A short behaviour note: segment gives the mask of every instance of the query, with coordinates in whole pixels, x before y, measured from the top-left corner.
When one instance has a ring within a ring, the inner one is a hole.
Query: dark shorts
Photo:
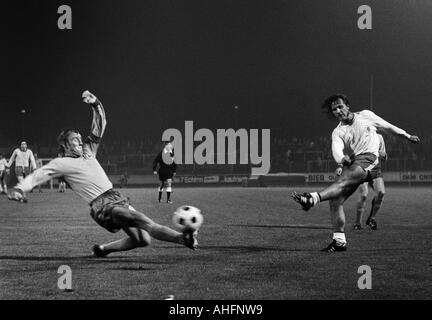
[[[364,153],[353,157],[353,161],[350,166],[360,166],[364,171],[368,173],[367,179],[364,181],[371,181],[376,178],[377,178],[379,173],[382,177],[382,175],[380,167],[378,169],[377,166],[379,166],[379,162],[376,155],[375,155],[371,153]]]
[[[382,179],[383,175],[381,167],[381,163],[379,163],[371,170],[371,174],[373,177],[373,179],[380,177],[381,177]]]
[[[17,177],[20,176],[24,177],[24,178],[30,174],[30,167],[28,167],[16,166],[15,169],[15,173]]]
[[[159,180],[162,181],[162,182],[173,178],[174,171],[170,168],[165,168],[161,167],[158,172]]]
[[[114,223],[112,217],[112,212],[115,207],[120,207],[124,208],[129,209],[130,203],[128,199],[124,197],[117,191],[113,189],[110,189],[92,201],[90,205],[91,209],[90,214],[95,221],[101,226],[106,229],[110,232],[115,233],[119,231],[122,227]]]

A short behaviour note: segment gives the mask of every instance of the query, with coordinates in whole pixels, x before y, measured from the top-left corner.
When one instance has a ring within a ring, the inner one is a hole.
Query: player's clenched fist
[[[97,99],[95,95],[90,92],[90,91],[87,90],[82,93],[82,95],[83,101],[88,104],[92,104],[96,102]]]
[[[24,191],[14,188],[8,190],[7,195],[8,199],[11,200],[21,202],[27,202],[27,200],[23,192]]]

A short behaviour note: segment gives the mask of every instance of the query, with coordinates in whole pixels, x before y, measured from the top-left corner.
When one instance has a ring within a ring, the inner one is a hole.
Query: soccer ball
[[[202,215],[200,209],[192,206],[185,205],[178,208],[173,214],[173,222],[177,229],[183,232],[188,231],[194,232],[200,228],[204,220]]]

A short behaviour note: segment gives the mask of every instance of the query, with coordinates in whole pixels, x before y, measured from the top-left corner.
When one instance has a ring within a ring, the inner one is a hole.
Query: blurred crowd
[[[281,135],[272,137],[271,144],[271,172],[329,172],[334,170],[335,166],[331,151],[331,136],[317,136],[313,137]],[[162,149],[162,142],[157,138],[148,137],[143,139],[127,140],[103,140],[98,152],[98,159],[109,173],[138,172],[147,172],[155,156]],[[422,139],[420,144],[412,144],[406,140],[395,136],[384,136],[388,156],[388,160],[383,169],[399,171],[432,170],[432,134],[419,135]],[[57,145],[39,145],[30,141],[29,148],[41,158],[53,158],[57,156]],[[0,147],[0,152],[4,157],[9,158],[14,148],[18,147],[18,144]],[[226,165],[226,168],[219,166],[219,172],[225,171],[236,172],[236,166]],[[212,171],[215,167],[208,165],[200,168],[200,172]],[[184,167],[193,173],[197,170],[197,165]],[[241,171],[246,171],[243,164]]]
[[[324,172],[331,171],[336,165],[333,160],[331,148],[331,137],[319,136],[314,137],[274,137],[271,146],[272,171],[288,171],[293,172],[305,171]],[[408,171],[417,170],[432,170],[432,134],[423,136],[420,144],[413,144],[405,139],[398,137],[386,135],[384,137],[388,159],[385,165],[387,169]]]

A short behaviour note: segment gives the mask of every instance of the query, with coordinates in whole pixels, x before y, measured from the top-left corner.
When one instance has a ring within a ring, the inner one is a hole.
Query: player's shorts
[[[112,216],[112,212],[115,207],[130,208],[130,204],[128,199],[124,197],[117,191],[113,189],[111,189],[94,199],[90,204],[91,210],[90,214],[95,221],[101,226],[110,232],[115,233],[119,231],[123,227],[116,225],[113,221]]]
[[[173,178],[173,174],[174,172],[171,168],[167,168],[161,167],[158,171],[159,180],[162,181],[162,182]]]
[[[371,153],[365,153],[355,156],[353,159],[353,163],[352,161],[351,166],[356,165],[356,166],[360,166],[364,171],[368,173],[368,176],[366,181],[370,181],[376,178],[378,173],[377,169],[375,169],[379,163],[378,159],[376,155]],[[380,173],[382,171],[380,170],[379,170]]]
[[[16,166],[15,169],[15,173],[17,177],[21,176],[25,178],[27,176],[30,174],[30,167]]]
[[[371,170],[371,174],[373,177],[373,179],[380,177],[383,177],[383,175],[381,167],[381,162],[380,162]]]

